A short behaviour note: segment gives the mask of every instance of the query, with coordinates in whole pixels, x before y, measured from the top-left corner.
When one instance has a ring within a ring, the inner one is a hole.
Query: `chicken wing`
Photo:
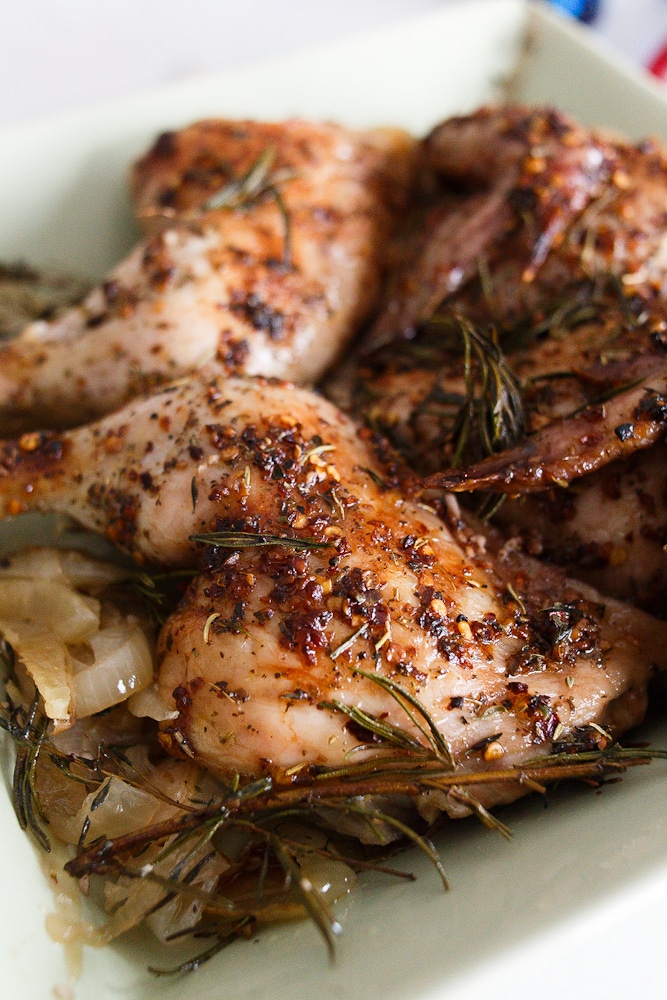
[[[566,116],[550,109],[510,107],[484,108],[469,116],[450,119],[435,128],[423,143],[424,166],[439,178],[445,193],[436,195],[423,220],[418,241],[406,234],[402,262],[390,287],[386,302],[365,342],[370,352],[387,343],[409,336],[443,303],[455,304],[473,319],[491,319],[502,330],[563,302],[564,288],[605,275],[621,279],[627,291],[646,296],[664,288],[667,264],[664,223],[667,206],[667,161],[663,146],[651,140],[634,145],[602,133],[583,129]]]
[[[369,353],[390,342],[412,337],[421,324],[428,320],[442,302],[469,293],[473,300],[480,294],[479,280],[481,268],[486,278],[481,294],[488,294],[489,286],[503,298],[503,314],[517,313],[518,286],[532,287],[529,296],[534,300],[536,287],[541,300],[554,282],[562,286],[564,269],[572,278],[582,276],[581,268],[570,261],[577,253],[569,251],[566,265],[554,254],[556,275],[542,279],[542,270],[552,248],[564,246],[565,238],[584,212],[607,188],[614,169],[615,151],[607,140],[580,128],[566,116],[551,110],[507,107],[481,110],[469,117],[448,119],[423,140],[425,171],[431,170],[444,186],[444,195],[437,191],[423,217],[419,241],[404,240],[404,259],[393,278],[384,305],[371,331],[364,339],[364,349]],[[496,266],[501,276],[494,280]]]

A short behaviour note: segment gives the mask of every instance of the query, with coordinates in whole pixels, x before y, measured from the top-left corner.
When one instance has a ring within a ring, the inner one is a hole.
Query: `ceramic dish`
[[[438,845],[451,878],[451,891],[444,895],[428,863],[408,852],[401,862],[418,876],[415,883],[368,877],[337,909],[345,930],[333,965],[314,929],[307,923],[272,928],[248,943],[240,942],[186,979],[155,979],[145,970],[151,959],[151,940],[135,937],[98,952],[87,952],[79,981],[69,980],[63,949],[48,938],[43,922],[53,900],[31,846],[16,824],[8,796],[0,795],[0,979],[2,996],[27,1000],[75,997],[79,1000],[192,1000],[196,997],[395,1000],[497,996],[556,998],[575,991],[610,997],[663,995],[660,928],[667,897],[667,764],[637,770],[598,793],[579,788],[550,795],[548,809],[537,798],[520,803],[503,815],[515,833],[510,843],[468,821],[453,826]],[[657,132],[667,139],[667,103],[659,91],[567,23],[519,0],[471,0],[395,27],[229,75],[198,79],[139,98],[4,133],[0,161],[0,259],[56,264],[98,277],[128,249],[134,237],[125,185],[127,165],[158,131],[209,115],[279,118],[291,115],[337,119],[356,126],[396,123],[422,133],[440,119],[502,97],[554,104],[590,123],[617,128],[635,137]],[[667,725],[656,724],[650,736],[667,747]]]

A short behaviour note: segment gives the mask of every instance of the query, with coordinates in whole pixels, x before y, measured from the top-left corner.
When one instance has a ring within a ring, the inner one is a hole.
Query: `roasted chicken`
[[[431,195],[431,220],[416,243],[404,236],[404,257],[379,318],[352,355],[326,383],[327,395],[393,441],[431,489],[516,497],[535,494],[532,501],[505,503],[498,518],[532,534],[527,543],[613,594],[658,609],[667,597],[667,564],[661,540],[666,534],[659,479],[661,449],[641,460],[635,452],[657,448],[667,428],[667,319],[664,306],[667,157],[657,142],[630,145],[615,138],[582,129],[558,113],[522,108],[499,108],[444,122],[424,140],[424,156],[445,188]],[[593,525],[583,511],[593,511],[604,483],[649,481],[660,495],[642,487],[617,489],[614,515]],[[551,512],[543,541],[537,540],[546,510]],[[626,569],[617,573],[621,548],[625,553]],[[575,483],[571,503],[562,490]]]
[[[596,745],[639,721],[645,711],[648,682],[656,669],[666,667],[667,626],[525,558],[497,539],[467,529],[450,502],[450,526],[416,499],[418,482],[389,455],[376,455],[367,435],[324,399],[308,390],[273,381],[210,377],[203,373],[87,427],[61,433],[28,434],[3,448],[0,487],[5,512],[55,508],[112,539],[141,561],[201,568],[182,601],[163,627],[159,643],[158,681],[166,716],[175,709],[179,717],[163,725],[164,746],[221,774],[260,775],[314,763],[343,764],[348,751],[367,742],[368,734],[346,716],[340,705],[406,726],[406,715],[382,682],[398,683],[428,709],[458,768],[465,769],[511,764],[551,751],[555,743]],[[486,805],[513,797],[525,789],[498,785],[480,795]],[[454,794],[441,808],[462,809]]]
[[[105,536],[142,565],[193,568],[193,581],[159,636],[157,677],[163,747],[223,777],[296,776],[300,770],[377,754],[368,720],[405,730],[413,748],[424,734],[406,705],[419,704],[431,721],[444,763],[461,772],[516,765],[559,749],[602,748],[644,717],[651,677],[667,667],[667,624],[615,599],[599,591],[528,555],[547,552],[538,538],[519,535],[528,505],[506,506],[507,536],[464,515],[444,487],[521,491],[528,475],[540,485],[573,481],[579,500],[580,532],[609,471],[632,461],[631,491],[660,480],[667,391],[660,298],[661,239],[630,237],[631,216],[651,221],[663,196],[656,150],[636,150],[583,130],[553,112],[501,109],[444,124],[418,150],[403,133],[351,133],[333,126],[204,123],[162,136],[133,172],[138,213],[151,235],[104,288],[47,335],[34,329],[5,350],[5,427],[48,418],[48,430],[28,430],[0,445],[0,505],[6,517],[32,510],[57,510]],[[316,380],[374,308],[382,271],[398,252],[407,253],[416,218],[428,221],[424,234],[391,281],[384,309],[327,388],[373,427],[364,429],[315,391],[261,375]],[[511,396],[513,417],[499,453],[477,462],[494,432],[479,422],[486,393]],[[420,161],[415,209],[397,243],[388,237]],[[499,783],[474,794],[483,807],[510,800],[531,786]],[[452,788],[419,807],[465,813],[471,800]],[[630,554],[625,594],[642,600],[639,548]],[[582,310],[553,319],[564,288]],[[138,395],[111,414],[73,430],[59,429],[117,406]],[[465,409],[477,369],[487,372],[471,408]],[[192,374],[149,394],[150,385],[186,371]],[[391,431],[408,464],[375,431]],[[662,579],[661,557],[654,551],[653,579]],[[615,289],[618,281],[633,288],[632,301]],[[650,176],[645,205],[637,185]],[[53,391],[64,377],[64,402]]]

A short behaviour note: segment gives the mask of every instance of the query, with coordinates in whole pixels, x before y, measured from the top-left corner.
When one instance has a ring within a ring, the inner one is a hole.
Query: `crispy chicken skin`
[[[28,434],[2,449],[0,492],[6,511],[56,508],[109,537],[138,559],[170,565],[199,565],[200,571],[181,603],[163,627],[159,643],[159,687],[166,706],[180,715],[164,727],[163,740],[169,751],[192,757],[217,773],[251,775],[311,762],[343,763],[345,752],[368,738],[329,704],[338,701],[413,727],[387,691],[354,671],[363,670],[399,683],[421,700],[435,719],[461,768],[516,762],[551,750],[554,741],[598,741],[592,723],[619,734],[642,717],[652,670],[666,666],[667,626],[568,580],[560,571],[541,567],[464,526],[452,501],[450,526],[414,498],[417,482],[389,456],[375,454],[369,437],[317,394],[276,381],[205,377],[203,373],[90,426],[62,433]],[[517,793],[493,788],[484,794],[487,805]],[[190,536],[220,532],[205,545]]]
[[[314,382],[324,373],[375,307],[391,232],[407,196],[415,163],[416,142],[399,130],[356,132],[334,125],[293,121],[280,124],[207,122],[161,137],[135,169],[134,182],[139,214],[152,234],[83,303],[52,323],[33,323],[14,341],[0,346],[0,432],[6,435],[41,426],[64,427],[86,422],[116,408],[133,396],[215,361],[224,373],[286,377],[303,383]],[[256,167],[254,187],[246,175]]]
[[[614,152],[608,141],[579,127],[569,117],[549,109],[503,108],[483,109],[465,118],[453,118],[438,126],[423,142],[424,163],[444,188],[444,197],[437,191],[422,220],[420,241],[409,248],[391,284],[385,304],[363,345],[370,352],[389,342],[414,335],[415,330],[450,296],[456,296],[479,276],[481,266],[490,271],[493,286],[494,267],[511,268],[527,287],[533,284],[552,247],[563,245],[569,230],[592,202],[600,197],[613,171]]]

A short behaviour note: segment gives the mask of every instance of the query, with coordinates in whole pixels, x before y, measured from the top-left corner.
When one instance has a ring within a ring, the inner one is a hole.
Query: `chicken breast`
[[[85,422],[118,407],[134,396],[214,361],[224,373],[286,377],[306,383],[315,381],[325,372],[375,306],[385,264],[388,241],[411,184],[416,144],[404,131],[354,132],[339,126],[292,121],[280,124],[205,122],[159,140],[137,168],[135,179],[140,214],[153,206],[148,227],[153,233],[83,303],[57,320],[32,324],[15,340],[0,346],[0,434],[13,434],[40,426],[64,427]],[[170,191],[180,178],[185,195],[165,193],[165,169]]]

